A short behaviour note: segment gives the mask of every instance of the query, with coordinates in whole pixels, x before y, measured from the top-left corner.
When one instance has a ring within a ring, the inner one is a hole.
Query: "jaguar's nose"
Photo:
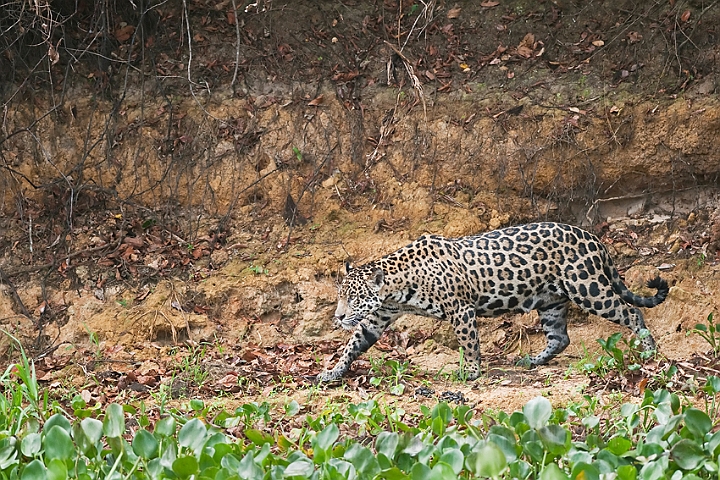
[[[340,314],[342,315],[335,315],[334,317],[335,321],[339,323],[343,321],[344,320],[346,316],[345,314]]]

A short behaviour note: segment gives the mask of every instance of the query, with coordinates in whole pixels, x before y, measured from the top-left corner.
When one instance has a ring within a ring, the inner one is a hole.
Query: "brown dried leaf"
[[[325,95],[321,94],[307,104],[309,105],[307,106],[318,106],[322,104],[324,100],[324,96]]]
[[[225,388],[231,388],[237,386],[239,380],[238,375],[233,373],[229,373],[219,380],[218,380],[217,384]]]
[[[125,237],[123,240],[123,244],[133,246],[131,247],[140,248],[144,245],[144,242],[142,238],[138,237]]]
[[[120,28],[115,31],[114,35],[117,41],[122,43],[128,40],[132,35],[134,33],[135,27],[131,25],[127,25]]]
[[[630,43],[635,43],[641,40],[642,40],[643,37],[639,32],[635,31],[631,31],[627,33],[628,40],[629,38]]]
[[[681,21],[684,23],[688,21],[689,19],[691,14],[690,10],[685,10],[681,16]]]
[[[526,58],[532,57],[535,40],[535,36],[531,33],[527,33],[523,39],[518,46],[517,50],[517,54]]]
[[[461,10],[461,7],[456,6],[448,11],[447,16],[448,19],[451,19],[458,18]]]
[[[485,1],[480,4],[482,7],[489,8],[494,7],[500,4],[500,2],[496,1],[492,1],[488,0],[490,1]]]

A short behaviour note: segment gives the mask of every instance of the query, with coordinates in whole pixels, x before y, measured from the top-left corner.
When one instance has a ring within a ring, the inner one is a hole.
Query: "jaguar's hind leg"
[[[570,341],[567,332],[567,318],[568,300],[550,304],[537,309],[540,316],[541,325],[547,341],[546,348],[540,353],[529,360],[532,365],[541,365],[547,363],[569,345]]]
[[[580,306],[585,310],[593,314],[598,315],[617,324],[622,325],[628,328],[641,339],[641,345],[644,351],[656,350],[656,343],[645,323],[643,314],[639,308],[628,305],[618,297],[614,302],[607,302],[608,307],[597,309]],[[644,331],[648,331],[645,336],[640,335]]]

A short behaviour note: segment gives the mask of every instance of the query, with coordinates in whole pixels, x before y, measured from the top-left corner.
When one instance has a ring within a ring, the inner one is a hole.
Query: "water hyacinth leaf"
[[[463,468],[465,459],[463,453],[458,449],[449,449],[444,452],[440,457],[438,461],[446,464],[451,467],[455,475],[459,474]]]
[[[178,443],[180,446],[188,448],[194,452],[199,451],[204,444],[206,439],[207,429],[205,425],[201,420],[194,418],[186,423],[180,430],[178,434]]]
[[[379,433],[376,439],[375,444],[375,448],[378,453],[382,453],[389,459],[393,459],[395,455],[395,452],[399,443],[399,435],[394,432],[388,432],[384,431]]]
[[[409,478],[412,480],[429,480],[433,478],[431,469],[426,465],[419,463],[415,463],[411,469],[409,473]]]
[[[509,423],[511,427],[515,429],[520,436],[523,432],[518,432],[518,425],[522,424],[526,424],[526,418],[524,414],[520,412],[516,411],[511,414],[509,418]]]
[[[10,467],[19,463],[18,458],[17,460],[18,452],[16,447],[13,443],[13,445],[7,445],[1,448],[0,449],[0,470],[6,470],[10,468]]]
[[[468,424],[472,417],[473,411],[468,405],[459,405],[453,410],[453,415],[456,420],[458,424],[464,426]]]
[[[622,455],[628,451],[632,448],[632,444],[630,440],[625,437],[619,436],[615,436],[608,441],[606,448],[611,452],[616,455]]]
[[[616,455],[607,449],[601,449],[597,454],[597,461],[595,462],[599,469],[601,473],[609,473],[614,472],[621,463],[620,456]]]
[[[632,465],[621,465],[616,470],[618,480],[636,480],[637,476],[637,469]]]
[[[227,470],[234,471],[239,471],[240,465],[240,460],[234,455],[225,455],[220,458],[220,466]],[[250,453],[247,454],[250,455]]]
[[[491,442],[500,448],[503,452],[508,462],[510,463],[516,460],[518,455],[517,446],[516,442],[509,440],[505,435],[499,435],[495,433],[490,433],[487,437],[487,441]]]
[[[176,426],[177,424],[175,418],[169,415],[160,419],[156,424],[154,430],[154,434],[167,437],[175,434]]]
[[[720,393],[720,377],[714,376],[708,376],[705,385],[702,390],[711,395],[715,394]]]
[[[706,449],[713,457],[717,457],[720,453],[719,446],[720,448],[720,430],[711,435],[706,444]]]
[[[436,445],[438,450],[442,452],[448,449],[456,449],[460,448],[460,446],[456,439],[448,435],[449,436],[444,436],[440,438]]]
[[[24,456],[29,457],[34,457],[41,451],[42,445],[42,439],[40,434],[36,433],[31,433],[24,437],[21,443],[21,451]]]
[[[244,432],[245,435],[250,441],[256,445],[261,446],[268,443],[273,443],[274,441],[273,437],[269,434],[255,429],[246,429]]]
[[[674,415],[673,411],[672,406],[669,402],[664,402],[659,404],[653,412],[653,414],[657,420],[660,425],[666,424]]]
[[[45,458],[47,462],[54,459],[59,459],[64,461],[74,457],[75,451],[75,447],[71,438],[67,431],[62,427],[58,425],[54,425],[47,433],[43,441],[43,445],[45,450]]]
[[[537,432],[545,448],[551,453],[555,455],[561,455],[565,453],[569,450],[571,437],[570,432],[559,425],[548,425],[538,429]]]
[[[172,464],[177,457],[177,444],[174,442],[167,442],[164,446],[160,453],[160,463],[164,468],[172,469]]]
[[[581,419],[582,425],[589,429],[593,429],[598,425],[600,421],[599,417],[594,415],[590,415]]]
[[[685,470],[693,470],[699,467],[704,461],[709,460],[705,455],[701,447],[695,442],[689,439],[682,439],[673,446],[670,453],[672,458],[679,467]]]
[[[692,473],[682,476],[682,480],[702,480],[701,477],[700,477],[695,474]]]
[[[631,417],[631,416],[636,414],[639,410],[639,406],[635,404],[631,403],[623,403],[625,404],[621,405],[620,412],[622,416],[622,417],[627,418]]]
[[[708,415],[704,412],[695,408],[689,408],[684,412],[685,416],[685,422],[688,429],[695,436],[698,441],[703,441],[704,437],[712,429],[712,421]]]
[[[552,407],[550,402],[545,397],[539,396],[529,401],[523,408],[523,414],[524,414],[528,424],[531,428],[538,429],[546,425],[552,414]]]
[[[600,473],[598,469],[594,465],[581,462],[574,465],[571,473],[570,477],[574,479],[593,480],[600,480]]]
[[[383,471],[390,469],[396,465],[396,464],[397,463],[392,460],[388,459],[388,458],[385,454],[377,452],[376,456],[380,468],[382,472]]]
[[[43,429],[47,433],[54,426],[58,426],[65,430],[69,435],[71,432],[72,426],[69,420],[61,414],[58,413],[51,416],[46,422]]]
[[[567,460],[572,464],[581,463],[581,462],[588,463],[592,463],[594,456],[590,453],[586,451],[582,450],[576,450],[571,451],[567,456]]]
[[[47,463],[47,476],[48,480],[64,480],[68,478],[68,471],[65,462],[58,459],[55,459]]]
[[[357,471],[361,472],[371,478],[380,472],[379,464],[372,451],[369,449],[359,444],[353,443],[344,454],[344,458],[352,463]]]
[[[518,460],[509,464],[509,471],[511,478],[516,479],[525,479],[530,478],[530,476],[534,471],[533,467],[528,463],[522,460]]]
[[[666,467],[665,462],[661,460],[655,460],[647,463],[642,467],[639,473],[638,478],[642,480],[654,480],[666,478],[665,471],[666,473]]]
[[[431,472],[431,478],[434,480],[456,480],[458,477],[458,475],[451,466],[443,462],[438,462],[432,467]]]
[[[507,466],[507,460],[501,449],[492,443],[486,443],[477,450],[468,455],[465,462],[467,469],[479,476],[486,477],[494,477],[500,474]]]
[[[528,430],[521,438],[520,443],[524,451],[536,462],[541,462],[544,456],[545,452],[543,445],[538,435],[535,430]]]
[[[108,406],[103,423],[103,431],[106,436],[110,438],[119,437],[125,433],[125,422],[124,411],[121,405],[113,403]]]
[[[453,412],[450,406],[446,402],[442,402],[433,407],[431,414],[431,418],[440,418],[445,426],[449,424],[453,417]]]
[[[425,464],[429,464],[432,459],[437,457],[438,452],[436,446],[431,444],[426,444],[422,451],[418,453],[417,457],[417,461]]]
[[[314,472],[314,465],[309,459],[305,458],[299,458],[291,463],[287,466],[284,472],[284,477],[294,477],[296,476],[309,478]]]
[[[188,455],[184,455],[175,459],[175,460],[172,464],[172,471],[177,475],[182,478],[186,478],[199,472],[199,464],[197,459],[193,456]]]
[[[81,426],[82,430],[86,437],[88,441],[91,445],[95,445],[102,438],[103,432],[103,423],[96,419],[92,418],[86,418],[81,421]]]
[[[406,453],[411,456],[415,456],[423,450],[424,444],[421,439],[416,436],[414,436],[401,452]]]
[[[544,467],[538,479],[540,480],[569,480],[568,475],[559,468],[557,464],[551,463]]]
[[[45,480],[48,478],[47,473],[47,469],[40,460],[35,459],[28,464],[23,468],[22,473],[20,477],[21,480]]]
[[[256,462],[253,454],[254,453],[250,452],[244,456],[238,465],[237,471],[240,477],[245,480],[249,480],[263,477],[263,472],[259,465]]]
[[[315,436],[313,440],[313,448],[316,449],[328,450],[332,446],[339,436],[339,430],[337,426],[333,423],[331,423]]]
[[[394,467],[384,470],[379,474],[377,478],[381,478],[387,480],[406,480],[410,478],[410,477],[397,467]]]
[[[138,456],[147,460],[157,457],[159,450],[159,442],[151,433],[144,429],[141,429],[136,432],[131,444],[133,452]]]
[[[350,463],[341,459],[337,458],[331,458],[327,463],[327,465],[331,466],[341,475],[343,479],[354,478],[356,477],[356,472],[354,466]]]
[[[299,404],[296,400],[292,400],[291,402],[286,405],[285,406],[285,414],[288,416],[294,416],[296,415],[300,412],[301,408]]]

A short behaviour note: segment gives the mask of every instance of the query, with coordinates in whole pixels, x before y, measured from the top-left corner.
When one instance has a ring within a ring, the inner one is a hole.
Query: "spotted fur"
[[[545,364],[568,346],[566,314],[569,302],[573,302],[585,311],[625,326],[637,334],[646,328],[642,313],[637,307],[653,307],[664,301],[669,291],[667,282],[658,276],[647,284],[658,292],[652,297],[635,296],[623,283],[606,248],[597,237],[574,226],[547,222],[530,224],[493,231],[480,235],[451,239],[433,235],[423,236],[412,243],[378,260],[348,271],[339,289],[335,321],[339,326],[354,332],[335,368],[320,373],[318,381],[337,380],[347,371],[353,361],[372,346],[390,324],[402,314],[414,314],[450,321],[465,353],[467,378],[472,379],[479,377],[481,359],[476,317],[494,317],[505,313],[538,310],[547,345],[543,351],[530,359],[531,365]],[[655,342],[651,334],[640,340],[644,350],[655,350]]]

